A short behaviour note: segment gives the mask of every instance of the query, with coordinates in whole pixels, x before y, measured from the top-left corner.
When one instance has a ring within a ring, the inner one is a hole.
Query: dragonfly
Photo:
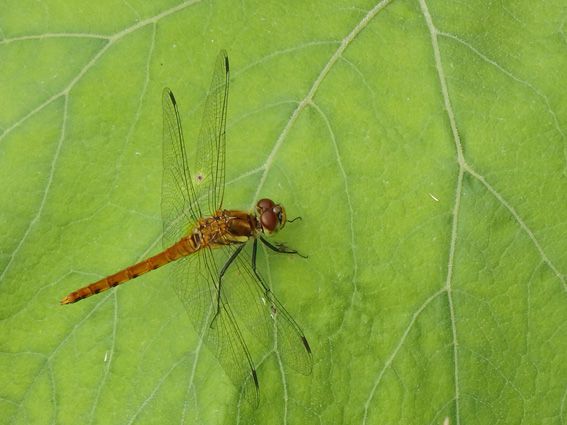
[[[285,245],[267,240],[289,223],[284,206],[266,197],[258,201],[253,212],[223,208],[225,184],[227,102],[229,89],[229,61],[226,51],[222,50],[217,58],[209,91],[206,98],[201,128],[197,142],[196,154],[191,162],[186,148],[177,101],[169,88],[163,89],[163,166],[161,210],[163,225],[163,251],[140,262],[70,293],[61,300],[61,304],[71,304],[120,285],[167,264],[171,267],[169,277],[197,332],[215,355],[228,376],[241,391],[242,397],[255,408],[259,405],[259,383],[254,360],[249,347],[251,342],[269,349],[277,349],[283,362],[302,374],[310,375],[313,364],[312,352],[305,334],[260,275],[257,266],[258,243],[277,253],[302,255]]]

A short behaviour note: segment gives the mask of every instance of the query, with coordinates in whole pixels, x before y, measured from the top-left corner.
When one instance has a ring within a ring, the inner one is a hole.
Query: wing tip
[[[230,68],[229,63],[228,54],[226,50],[225,49],[221,49],[217,58],[217,63],[221,62],[220,63],[224,62],[224,64],[225,72],[228,73]]]
[[[254,367],[253,369],[252,367],[251,372],[253,379],[255,387],[259,390],[259,384],[257,376],[257,373]]]
[[[259,406],[260,399],[259,394],[259,384],[257,376],[256,370],[257,369],[253,368],[251,369],[251,373],[253,380],[254,384],[254,388],[249,391],[253,392],[249,395],[248,401],[254,410],[255,409]]]
[[[303,336],[301,337],[304,347],[306,350],[308,354],[312,354],[312,352],[309,344],[305,336]]]
[[[172,91],[168,89],[166,89],[170,99],[172,103],[172,104],[176,106],[176,100],[174,96]]]

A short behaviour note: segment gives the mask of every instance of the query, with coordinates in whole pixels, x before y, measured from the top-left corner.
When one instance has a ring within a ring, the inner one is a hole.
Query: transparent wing
[[[165,88],[162,95],[163,115],[163,165],[162,188],[162,200],[163,242],[164,248],[170,246],[179,240],[187,230],[188,225],[194,223],[202,216],[188,165],[188,161],[180,118],[176,100],[171,90]]]
[[[208,198],[208,215],[212,215],[216,210],[221,209],[223,200],[225,181],[225,161],[227,105],[229,85],[229,63],[226,51],[221,50],[216,61],[209,91],[205,103],[201,128],[198,140],[195,180],[198,198]]]
[[[204,216],[203,212],[212,215],[216,210],[221,208],[224,192],[225,164],[226,121],[229,75],[229,65],[227,53],[222,49],[217,58],[210,88],[205,103],[201,127],[194,159],[194,169],[190,169],[177,103],[173,93],[168,88],[164,89],[162,97],[163,111],[163,167],[162,192],[163,246],[169,246],[178,241],[188,230],[188,226]],[[203,207],[206,202],[208,210]]]
[[[269,349],[273,348],[275,337],[277,341],[277,349],[284,363],[299,372],[307,375],[311,372],[313,363],[311,350],[306,337],[300,327],[269,288],[263,281],[260,275],[254,272],[250,255],[243,249],[224,275],[222,286],[223,296],[231,306],[234,317],[238,323],[247,328],[251,335]],[[237,248],[233,245],[226,248],[227,254],[233,254]]]
[[[163,155],[164,167],[162,185],[163,244],[170,247],[189,231],[188,227],[204,216],[201,202],[207,199],[209,216],[221,207],[224,190],[225,160],[225,136],[229,70],[226,52],[221,51],[216,63],[210,90],[205,103],[202,126],[198,142],[195,166],[191,174],[176,100],[170,89],[165,89],[162,96],[164,121]],[[254,407],[259,403],[258,381],[252,359],[224,293],[217,302],[218,286],[218,265],[210,248],[204,248],[196,253],[178,260],[169,267],[175,291],[183,303],[190,319],[206,344],[214,353],[227,374],[237,387],[241,388],[243,397]],[[222,249],[215,249],[222,255]]]
[[[217,311],[218,265],[210,248],[205,248],[196,254],[183,258],[171,264],[170,268],[175,291],[181,300],[192,323],[206,345],[215,355],[223,368],[236,387],[240,389],[243,397],[251,406],[256,407],[259,402],[259,389],[256,372],[250,354],[226,297],[222,293],[219,314],[215,315]],[[214,250],[219,252],[223,248]]]

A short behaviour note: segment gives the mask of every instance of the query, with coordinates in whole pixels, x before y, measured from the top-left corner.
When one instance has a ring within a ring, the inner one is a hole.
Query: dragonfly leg
[[[222,268],[219,274],[218,282],[217,295],[217,308],[214,316],[211,322],[211,328],[215,320],[220,313],[221,303],[221,299],[222,279],[224,275],[229,267],[240,253],[244,247],[244,244],[242,244],[234,251],[225,263]]]
[[[307,256],[300,253],[296,250],[292,249],[288,247],[283,244],[273,244],[264,238],[265,237],[260,236],[259,238],[261,242],[265,245],[270,249],[276,252],[281,253],[290,254],[294,254],[299,256],[303,258],[308,258]]]
[[[258,241],[257,239],[254,239],[252,250],[252,269],[258,281],[260,282],[264,289],[266,293],[270,292],[270,290],[264,282],[263,280],[257,271],[256,266],[257,247]]]

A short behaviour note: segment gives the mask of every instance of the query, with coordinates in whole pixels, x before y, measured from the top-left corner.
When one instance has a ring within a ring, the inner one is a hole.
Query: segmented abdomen
[[[147,259],[79,289],[67,295],[61,300],[61,304],[70,304],[99,293],[126,282],[150,271],[158,268],[170,262],[191,254],[195,252],[199,249],[199,245],[195,239],[195,234],[190,237],[183,238],[175,244],[161,252]]]

